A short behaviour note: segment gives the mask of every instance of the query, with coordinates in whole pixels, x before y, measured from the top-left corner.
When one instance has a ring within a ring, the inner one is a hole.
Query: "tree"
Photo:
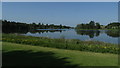
[[[50,28],[49,27],[48,23],[47,25],[46,23],[46,29]]]
[[[95,27],[95,22],[94,21],[90,21],[89,25],[91,29],[94,29]]]
[[[101,28],[99,23],[96,23],[96,29],[100,29]]]
[[[83,24],[78,24],[76,27],[76,29],[100,29],[100,24],[98,23],[93,22],[95,21],[90,21],[89,23],[85,24],[81,23]]]
[[[62,25],[60,23],[59,28],[62,29]]]

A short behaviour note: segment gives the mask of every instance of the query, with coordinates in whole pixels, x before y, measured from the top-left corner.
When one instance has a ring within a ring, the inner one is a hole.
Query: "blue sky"
[[[2,2],[0,2],[0,19],[2,19]]]
[[[31,23],[34,22],[38,23],[41,22],[47,24],[61,24],[71,26],[76,26],[77,24],[84,23],[88,23],[92,20],[96,22],[98,22],[103,25],[105,25],[111,22],[117,22],[118,20],[118,3],[116,2],[3,2],[2,5],[2,15],[3,13],[2,19],[10,20],[11,21],[15,21]]]

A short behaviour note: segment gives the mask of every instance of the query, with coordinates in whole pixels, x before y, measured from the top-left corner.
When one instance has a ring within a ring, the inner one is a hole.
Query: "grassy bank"
[[[35,67],[40,66],[42,68],[51,68],[49,67],[56,68],[63,68],[67,67],[69,68],[73,68],[77,67],[76,68],[80,67],[81,68],[81,66],[116,66],[118,65],[118,56],[117,54],[113,54],[105,53],[107,54],[102,53],[86,52],[81,51],[71,50],[60,49],[52,48],[37,46],[26,45],[13,43],[3,42],[3,67],[6,66],[31,66],[29,67],[33,66],[37,66]],[[85,68],[87,67],[83,67]],[[94,67],[90,67],[92,68]],[[103,67],[105,68],[107,67]]]
[[[106,43],[97,41],[82,41],[75,39],[63,39],[65,38],[57,39],[53,39],[45,37],[38,37],[26,36],[15,34],[3,34],[2,36],[3,38],[1,39],[5,42],[9,42],[21,44],[25,44],[37,46],[49,47],[54,48],[65,49],[72,50],[87,51],[97,52],[106,53],[112,53],[117,54],[119,49],[117,45],[113,44]]]

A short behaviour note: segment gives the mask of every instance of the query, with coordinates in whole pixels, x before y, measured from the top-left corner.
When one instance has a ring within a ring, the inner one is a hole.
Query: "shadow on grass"
[[[71,63],[65,60],[70,58],[64,57],[66,58],[59,58],[54,56],[54,53],[50,52],[34,52],[30,50],[28,51],[16,51],[4,52],[3,50],[2,60],[3,58],[2,62],[3,60],[2,64],[2,68],[28,68],[26,67],[31,68],[39,68],[37,67],[42,68],[118,68],[118,66],[85,66],[71,65],[70,64],[68,65],[67,63]]]
[[[79,66],[77,65],[71,65],[65,64],[70,62],[64,60],[69,58],[58,58],[54,56],[54,53],[50,52],[39,52],[25,51],[12,51],[10,52],[3,52],[3,56],[2,54],[3,58],[3,62],[2,65],[3,63],[2,67],[33,67],[48,68],[75,68]]]

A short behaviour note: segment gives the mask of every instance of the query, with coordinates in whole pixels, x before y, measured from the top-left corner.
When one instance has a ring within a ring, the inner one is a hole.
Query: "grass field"
[[[3,42],[2,44],[3,50],[3,67],[6,66],[37,66],[35,67],[40,66],[42,68],[51,68],[49,67],[56,68],[56,67],[63,68],[68,67],[68,68],[72,67],[70,68],[75,68],[75,67],[77,68],[81,66],[117,66],[118,64],[118,56],[117,54],[101,53],[87,52],[72,50],[59,49],[53,48],[44,47],[38,46],[34,46],[22,44],[18,44],[14,43]]]

